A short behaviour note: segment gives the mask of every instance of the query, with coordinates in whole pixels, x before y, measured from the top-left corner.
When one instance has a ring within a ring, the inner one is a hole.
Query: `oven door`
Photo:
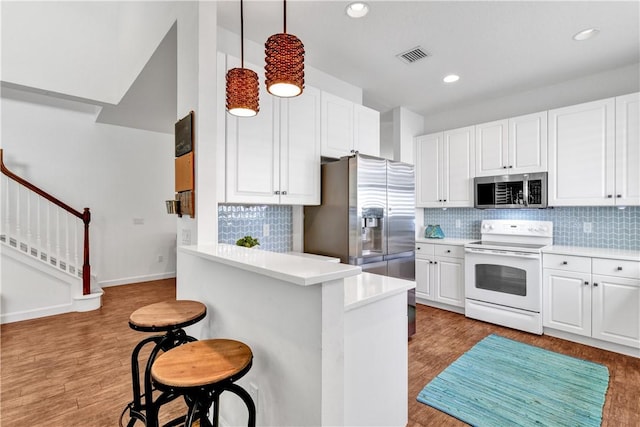
[[[465,297],[471,299],[539,313],[541,306],[541,257],[539,253],[533,253],[465,248]]]

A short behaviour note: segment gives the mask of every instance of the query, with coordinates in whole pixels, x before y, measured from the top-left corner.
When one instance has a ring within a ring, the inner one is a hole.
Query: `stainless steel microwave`
[[[474,178],[474,207],[481,209],[512,208],[547,208],[547,172],[541,172],[539,173],[504,175]]]

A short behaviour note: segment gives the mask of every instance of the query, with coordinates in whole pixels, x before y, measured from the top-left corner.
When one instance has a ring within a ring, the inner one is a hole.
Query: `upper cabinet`
[[[415,149],[416,169],[416,206],[421,207],[473,207],[473,179],[475,171],[475,138],[474,126],[463,128],[417,137]]]
[[[616,153],[615,174],[615,185],[616,203],[620,205],[640,205],[640,92],[616,98],[616,138],[615,149]]]
[[[326,92],[322,92],[321,99],[321,155],[326,157],[339,158],[351,154],[356,151],[373,156],[380,156],[379,112]]]
[[[476,155],[475,162],[475,176],[488,176],[506,174],[542,172],[547,170],[547,111],[481,124],[475,126],[475,151]]]
[[[226,146],[225,203],[253,203],[303,205],[320,204],[320,90],[307,86],[300,96],[288,99],[281,99],[268,94],[261,84],[260,89],[260,111],[255,117],[241,118],[226,114]],[[252,69],[258,72],[260,81],[264,80],[260,67],[248,65]],[[228,61],[232,63],[233,59],[228,57]]]

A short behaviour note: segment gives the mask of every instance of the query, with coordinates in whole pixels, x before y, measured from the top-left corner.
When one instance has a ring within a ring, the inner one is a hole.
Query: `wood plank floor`
[[[0,426],[74,426],[117,427],[121,412],[131,399],[130,352],[144,334],[128,328],[128,316],[136,309],[147,304],[175,298],[175,280],[160,281],[106,288],[101,310],[85,313],[72,313],[3,325],[0,331]],[[546,336],[541,337],[471,320],[457,314],[419,305],[417,311],[417,335],[409,342],[409,426],[460,426],[464,423],[416,401],[415,397],[425,384],[476,343],[491,332],[565,354],[604,364],[609,368],[611,377],[605,405],[603,426],[640,426],[640,360]],[[162,413],[164,420],[183,409],[174,405]]]

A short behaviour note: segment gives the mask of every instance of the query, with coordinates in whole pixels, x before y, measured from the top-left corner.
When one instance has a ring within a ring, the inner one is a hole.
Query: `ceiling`
[[[293,1],[287,2],[287,31],[299,37],[305,45],[305,63],[363,89],[364,104],[383,112],[401,105],[419,114],[427,115],[553,84],[640,62],[640,2],[636,1],[511,1],[368,1],[370,12],[365,18],[353,19],[345,15],[346,1]],[[261,44],[271,35],[283,30],[282,1],[244,1],[245,38]],[[218,5],[218,25],[239,34],[239,1],[220,1]],[[430,56],[412,64],[403,62],[395,56],[417,46],[424,48]],[[601,32],[590,40],[578,42],[571,38],[577,32],[590,27],[597,27]],[[444,84],[442,78],[449,73],[459,74],[461,80],[452,84]]]

